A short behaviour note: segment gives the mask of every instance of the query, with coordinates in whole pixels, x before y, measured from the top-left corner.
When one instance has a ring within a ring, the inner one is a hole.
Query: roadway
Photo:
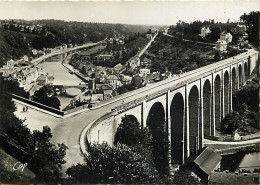
[[[154,41],[158,34],[158,32],[156,32],[156,33],[152,38],[145,46],[142,50],[140,50],[136,56],[140,58],[143,54],[149,47],[153,41]]]
[[[235,141],[230,142],[224,141],[226,142],[220,141],[216,141],[205,139],[204,140],[204,144],[211,145],[247,145],[251,144],[260,143],[260,138],[256,139],[241,141],[237,141],[233,142]]]
[[[212,46],[216,46],[216,44],[212,43],[204,42],[196,41],[196,43],[207,45]],[[170,35],[167,33],[163,33],[163,35],[174,38],[181,38],[179,37],[175,37],[177,36]],[[193,42],[195,41],[185,39],[181,39],[187,42]]]
[[[31,61],[32,65],[36,65],[41,62],[41,61],[49,58],[56,55],[62,54],[76,50],[81,49],[87,47],[93,46],[98,44],[101,43],[107,39],[105,39],[96,43],[89,43],[79,46],[77,46],[72,48],[68,48],[68,49],[55,52],[45,55],[42,56],[38,58]]]

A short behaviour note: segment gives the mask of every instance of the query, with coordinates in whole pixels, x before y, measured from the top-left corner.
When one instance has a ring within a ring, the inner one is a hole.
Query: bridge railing
[[[96,120],[94,121],[85,128],[82,132],[80,138],[80,147],[83,154],[86,154],[84,153],[88,152],[90,144],[91,144],[91,134],[90,134],[93,128],[103,121],[114,115],[114,112],[111,112],[107,113]]]
[[[173,87],[171,87],[164,89],[160,89],[160,91],[152,94],[147,97],[143,97],[135,100],[135,101],[127,103],[128,104],[121,105],[115,108],[114,110],[126,109],[128,107],[138,104],[142,101],[146,99],[152,99],[162,94],[167,92],[169,90],[171,91],[177,88],[186,84],[194,81],[194,79],[198,79],[202,76],[207,76],[224,68],[228,67],[235,62],[233,61],[236,60],[240,60],[238,61],[245,59],[245,57],[248,57],[248,52],[245,52],[230,58],[226,59],[220,61],[200,68],[187,72],[183,74],[179,77],[175,77],[164,80],[151,85],[150,87],[144,87],[137,89],[140,91],[153,88],[158,87],[167,83],[173,82],[176,81],[176,85],[175,83]],[[100,105],[105,104],[109,102],[118,100],[118,101],[124,97],[130,96],[130,95],[135,93],[132,91],[120,95],[112,98],[95,104],[94,103],[93,108],[100,106]],[[178,79],[182,79],[184,77],[188,76],[193,74],[192,78],[184,80],[181,82],[177,82]],[[253,51],[248,51],[251,52]]]
[[[34,101],[30,100],[14,94],[11,94],[12,98],[13,98],[20,101],[28,104],[43,110],[56,114],[60,116],[64,116],[64,112],[60,110],[50,107]]]

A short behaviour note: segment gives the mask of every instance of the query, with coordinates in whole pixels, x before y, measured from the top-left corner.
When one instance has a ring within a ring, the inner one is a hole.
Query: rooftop
[[[199,150],[197,154],[189,158],[188,158],[186,163],[193,163],[197,164],[199,168],[205,172],[205,173],[209,175],[219,163],[222,157],[211,149],[207,147],[205,147],[200,150]]]

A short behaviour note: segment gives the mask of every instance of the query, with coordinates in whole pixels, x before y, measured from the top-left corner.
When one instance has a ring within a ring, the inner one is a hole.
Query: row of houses
[[[3,28],[5,27],[9,29],[9,28],[13,26],[17,28],[15,29],[20,29],[18,30],[22,32],[29,31],[31,34],[34,31],[41,32],[43,28],[43,27],[40,23],[31,25],[20,24],[15,22],[16,23],[12,22],[5,22],[1,23],[1,24]]]
[[[20,87],[24,89],[25,91],[29,91],[31,89],[33,85],[37,85],[42,86],[49,84],[53,84],[54,77],[47,74],[44,74],[42,70],[38,70],[40,69],[37,67],[31,67],[27,66],[23,67],[24,66],[15,67],[16,64],[20,62],[18,61],[12,61],[12,60],[7,62],[7,65],[0,69],[0,72],[3,77],[8,79],[13,80],[18,82]]]

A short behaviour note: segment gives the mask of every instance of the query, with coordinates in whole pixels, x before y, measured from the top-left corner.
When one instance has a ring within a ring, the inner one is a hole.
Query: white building
[[[216,43],[216,50],[217,50],[221,52],[223,52],[227,50],[227,42],[225,40],[221,40],[219,39]]]
[[[211,31],[209,28],[210,27],[204,27],[202,28],[201,29],[201,34],[198,34],[202,37],[205,37],[212,32]]]
[[[242,25],[238,24],[236,28],[237,32],[240,33],[244,34],[246,31],[246,25]]]
[[[140,58],[138,57],[132,57],[134,58],[130,59],[129,64],[130,68],[133,69],[134,69],[140,66]]]
[[[145,75],[150,74],[150,69],[142,68],[141,68],[139,72],[141,76]]]
[[[227,44],[231,42],[232,42],[232,35],[230,33],[224,34],[226,33],[222,33],[220,36],[220,40],[224,40],[228,43]]]

